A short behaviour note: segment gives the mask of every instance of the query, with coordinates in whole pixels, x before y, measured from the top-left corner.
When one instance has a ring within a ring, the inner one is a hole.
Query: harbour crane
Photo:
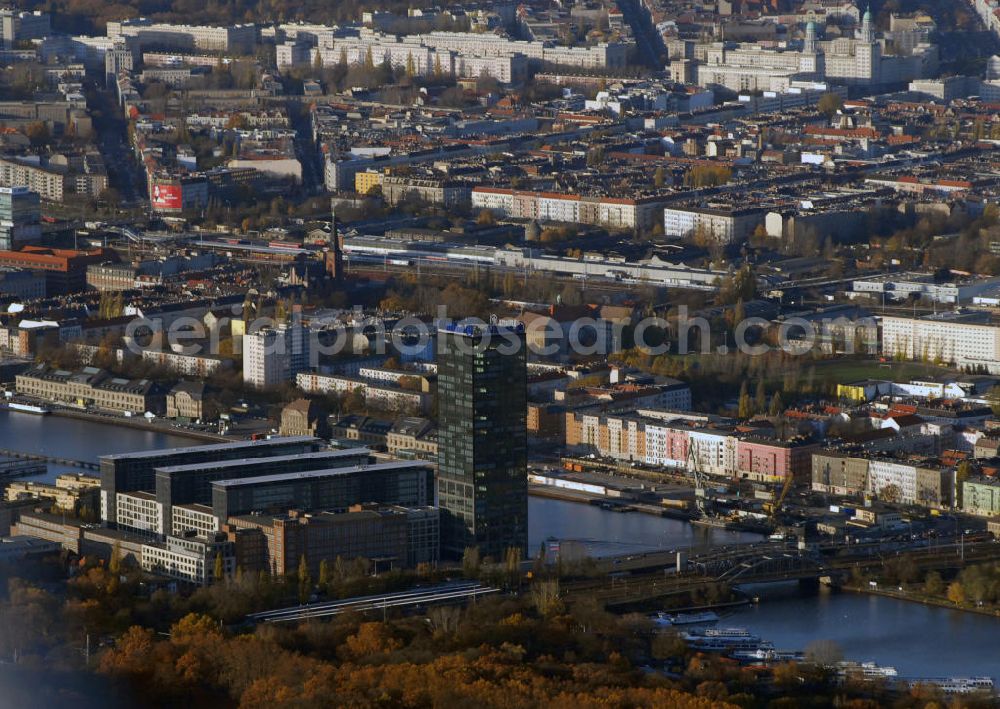
[[[784,482],[778,497],[771,505],[769,511],[769,517],[773,520],[780,510],[785,500],[793,485],[794,478],[790,471],[786,474]]]
[[[687,451],[687,465],[688,471],[693,475],[695,486],[695,503],[699,513],[704,517],[706,513],[706,491],[700,468],[701,465],[699,451],[698,442],[694,440],[689,439]]]

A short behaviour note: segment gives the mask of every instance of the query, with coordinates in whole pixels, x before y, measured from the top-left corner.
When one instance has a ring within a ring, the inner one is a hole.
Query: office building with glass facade
[[[442,511],[442,555],[460,557],[468,547],[478,547],[481,554],[499,560],[513,547],[523,555],[527,552],[528,523],[527,502],[527,411],[526,352],[523,326],[519,323],[511,325],[451,326],[439,332],[437,337],[438,393],[438,501]]]

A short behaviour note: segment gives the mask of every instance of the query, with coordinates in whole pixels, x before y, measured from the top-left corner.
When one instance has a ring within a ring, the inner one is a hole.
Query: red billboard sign
[[[170,185],[154,184],[152,188],[151,202],[154,209],[179,210],[182,208],[182,187],[179,185]]]

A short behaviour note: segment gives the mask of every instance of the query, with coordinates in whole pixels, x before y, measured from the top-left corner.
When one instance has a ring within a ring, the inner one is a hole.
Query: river
[[[811,591],[801,590],[797,583],[754,586],[751,590],[762,599],[758,605],[747,607],[725,617],[722,625],[745,627],[755,634],[772,641],[777,649],[803,650],[814,640],[833,640],[848,659],[894,666],[902,677],[988,676],[1000,683],[1000,618],[991,617],[872,595],[835,591],[825,587]]]
[[[1000,681],[1000,619],[937,608],[881,597],[821,590],[804,593],[795,583],[753,588],[763,602],[730,614],[722,624],[745,627],[776,645],[780,649],[801,650],[814,640],[834,640],[849,659],[892,665],[904,676],[988,675]],[[533,552],[549,537],[580,542],[592,556],[691,546],[695,549],[724,544],[749,543],[760,539],[759,535],[700,527],[676,520],[637,513],[620,513],[577,503],[533,497],[529,501],[529,542]],[[102,454],[199,444],[197,440],[181,436],[53,416],[42,417],[0,410],[0,447],[95,462]],[[47,479],[72,468],[51,465]]]
[[[101,455],[171,447],[198,445],[203,442],[193,438],[102,423],[54,416],[40,416],[0,409],[0,448],[47,455],[69,459],[96,462]],[[92,475],[96,474],[68,466],[49,464],[47,475],[33,478],[39,480],[53,480],[60,472],[83,472]]]
[[[803,650],[814,640],[833,640],[842,650],[846,659],[894,666],[903,677],[990,676],[1000,683],[1000,619],[865,594],[832,591],[825,587],[808,592],[794,583],[751,587],[753,594],[760,597],[761,603],[726,614],[721,626],[745,627],[783,650]],[[594,554],[622,553],[652,549],[754,542],[759,536],[698,527],[679,521],[636,513],[620,513],[577,503],[533,497],[529,503],[529,536],[533,551],[546,537],[589,541]]]
[[[714,546],[756,542],[763,538],[759,534],[728,531],[724,529],[694,525],[684,521],[634,512],[626,513],[609,511],[596,506],[532,496],[529,500],[529,550],[533,555],[547,538],[578,541],[585,547],[591,556],[603,556],[664,549],[683,548],[704,549]]]

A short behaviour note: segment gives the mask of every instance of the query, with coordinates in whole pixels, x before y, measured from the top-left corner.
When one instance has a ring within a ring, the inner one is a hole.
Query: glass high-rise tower
[[[527,493],[526,356],[523,326],[516,324],[509,327],[501,325],[453,325],[438,332],[437,338],[439,446],[438,461],[438,501],[442,511],[442,554],[455,558],[461,556],[467,547],[478,547],[480,554],[500,561],[511,547],[517,548],[522,556],[526,553],[528,532]]]
[[[17,249],[27,244],[37,243],[41,240],[40,199],[39,194],[24,187],[0,187],[0,249],[5,250]]]

